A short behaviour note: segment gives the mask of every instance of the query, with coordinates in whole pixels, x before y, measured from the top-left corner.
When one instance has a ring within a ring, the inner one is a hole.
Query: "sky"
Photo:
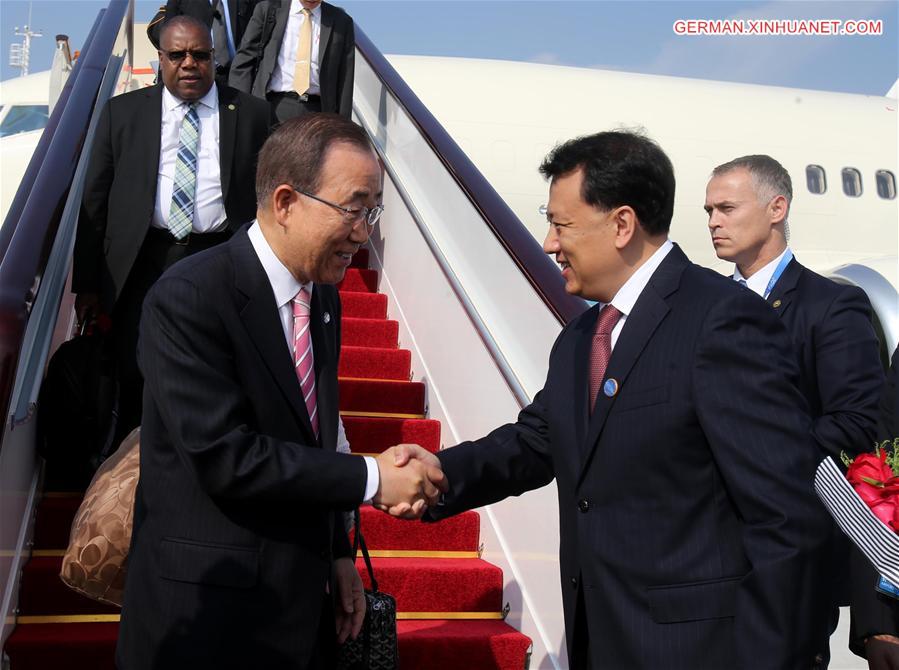
[[[357,24],[384,53],[474,57],[526,61],[874,95],[884,95],[899,77],[899,4],[893,0],[841,2],[797,1],[751,2],[726,1],[680,2],[673,0],[584,1],[466,0],[348,0],[336,3],[351,13]],[[22,40],[13,33],[27,23],[31,4],[31,28],[45,35],[32,41],[31,72],[50,67],[56,33],[68,33],[73,49],[79,48],[103,3],[95,0],[0,0],[0,80],[16,76],[19,72],[8,65],[9,45]],[[745,26],[755,19],[795,19],[882,20],[883,35],[845,36],[677,35],[673,26],[680,19],[742,19]],[[160,2],[137,1],[136,20],[144,23],[154,14]]]

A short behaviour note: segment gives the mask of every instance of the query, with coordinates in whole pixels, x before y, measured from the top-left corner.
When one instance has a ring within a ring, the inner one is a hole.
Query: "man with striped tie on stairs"
[[[338,452],[345,440],[338,412],[338,363],[342,314],[337,288],[354,253],[365,243],[381,213],[382,169],[363,129],[335,115],[315,114],[285,122],[268,139],[260,155],[256,179],[257,219],[224,243],[177,263],[149,290],[141,322],[139,355],[146,386],[141,442],[141,476],[136,495],[134,528],[116,660],[122,670],[225,670],[230,669],[331,670],[337,642],[359,632],[366,603],[341,514],[366,501],[399,512],[399,504],[411,503],[411,514],[436,501],[443,473],[418,461],[403,468],[394,465],[394,449],[374,458]]]
[[[135,351],[142,301],[149,287],[175,261],[225,240],[255,213],[254,172],[256,157],[269,131],[269,112],[265,103],[235,90],[214,85],[213,54],[208,27],[191,16],[178,16],[166,22],[161,33],[161,84],[111,98],[102,111],[91,151],[75,245],[72,290],[76,293],[79,318],[98,311],[111,315],[120,391],[117,436],[119,440],[140,423],[142,382],[136,363]]]

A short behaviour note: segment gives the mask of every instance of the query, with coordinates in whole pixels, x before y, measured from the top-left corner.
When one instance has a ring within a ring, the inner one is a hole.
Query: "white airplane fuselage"
[[[891,98],[742,84],[518,62],[438,57],[388,56],[392,64],[538,240],[543,241],[547,223],[538,210],[547,198],[548,187],[536,169],[553,145],[576,136],[617,128],[641,128],[661,145],[674,164],[678,186],[671,235],[694,261],[729,274],[734,266],[715,257],[704,211],[705,188],[712,170],[717,165],[746,154],[769,154],[781,162],[792,175],[794,195],[789,222],[791,248],[804,264],[825,275],[845,264],[860,264],[873,268],[894,287],[898,287],[899,211],[896,197],[882,198],[876,186],[876,172],[889,171],[895,184],[897,173],[897,99]],[[861,175],[862,192],[857,198],[843,193],[842,169],[855,168]],[[805,172],[810,164],[825,169],[826,192],[810,193]]]

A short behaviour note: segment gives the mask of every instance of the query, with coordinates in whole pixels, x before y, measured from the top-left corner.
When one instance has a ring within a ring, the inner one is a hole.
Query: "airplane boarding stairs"
[[[434,451],[479,436],[514,417],[543,384],[548,352],[562,325],[584,308],[584,303],[564,294],[558,270],[515,216],[358,27],[353,117],[369,134],[385,166],[385,215],[341,287],[344,320],[339,403],[353,451],[372,454],[398,441],[419,442]],[[0,639],[13,669],[63,667],[110,668],[118,614],[68,591],[56,576],[79,495],[40,492],[41,465],[36,453],[37,398],[47,356],[72,333],[72,297],[66,287],[86,157],[97,115],[106,97],[134,86],[132,74],[143,66],[134,60],[133,0],[112,0],[95,25],[46,131],[47,141],[17,207],[15,202],[0,234],[0,409],[8,411],[0,455],[0,584],[4,584]],[[381,588],[398,598],[402,668],[524,668],[531,648],[531,668],[566,668],[559,578],[557,500],[553,485],[434,525],[394,521],[369,509],[362,516]]]

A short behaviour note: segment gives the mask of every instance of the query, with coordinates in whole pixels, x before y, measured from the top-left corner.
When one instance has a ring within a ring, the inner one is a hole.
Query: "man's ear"
[[[778,224],[783,222],[786,217],[788,209],[788,203],[784,195],[779,195],[772,199],[768,206],[768,214],[772,224]]]
[[[625,248],[630,243],[637,231],[637,227],[640,225],[634,209],[626,204],[613,210],[611,217],[611,222],[615,229],[615,247],[620,250]]]
[[[286,226],[287,221],[291,213],[291,209],[296,206],[296,199],[294,189],[288,185],[282,184],[277,187],[272,194],[271,199],[271,205],[276,222],[282,227]]]

